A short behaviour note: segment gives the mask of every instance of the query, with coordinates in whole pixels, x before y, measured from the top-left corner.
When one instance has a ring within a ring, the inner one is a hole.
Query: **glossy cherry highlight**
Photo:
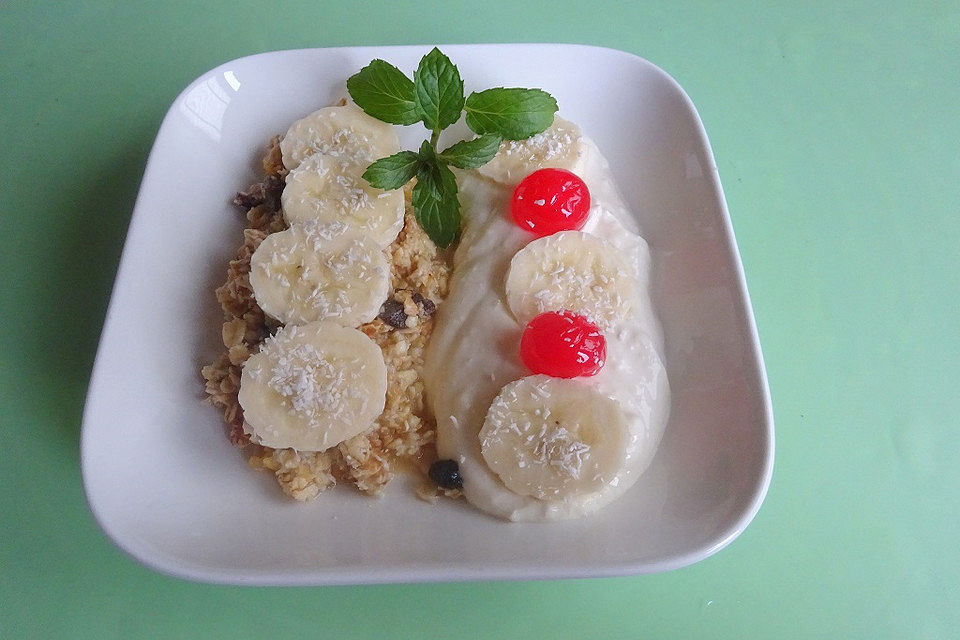
[[[590,205],[590,195],[587,186],[579,176],[567,170],[552,168],[546,168],[535,171],[524,178],[515,189],[511,200],[510,209],[512,218],[517,225],[539,237],[547,236],[560,231],[581,229],[587,221]]]
[[[582,315],[567,311],[542,313],[531,320],[522,334],[520,344],[520,355],[524,363],[532,372],[560,378],[569,378],[595,375],[602,369],[606,358],[606,341],[598,327]]]

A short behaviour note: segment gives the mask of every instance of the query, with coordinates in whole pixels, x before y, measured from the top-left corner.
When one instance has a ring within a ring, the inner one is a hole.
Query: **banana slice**
[[[335,156],[352,163],[367,165],[378,159],[394,154],[400,150],[399,140],[393,126],[375,119],[353,104],[323,108],[293,123],[280,143],[284,167],[291,170],[299,166],[304,159],[315,154]]]
[[[320,321],[305,325],[284,327],[273,337],[266,340],[258,353],[250,357],[243,367],[238,398],[247,424],[255,441],[272,448],[291,448],[300,451],[323,451],[367,430],[384,408],[387,376],[381,349],[362,332],[327,321]]]
[[[344,326],[355,327],[374,319],[389,292],[389,267],[385,253],[373,239],[341,222],[324,223],[311,221],[267,236],[252,255],[249,278],[255,299],[265,312],[286,324],[303,324],[317,320],[330,319]]]
[[[559,168],[568,170],[578,174],[582,172],[586,149],[581,130],[577,125],[556,116],[553,123],[546,131],[525,140],[517,141],[504,141],[495,157],[489,162],[478,169],[479,173],[495,181],[509,185],[516,185],[525,177],[540,168]]]
[[[625,416],[618,403],[587,384],[573,380],[534,375],[507,384],[492,403],[479,434],[483,458],[508,489],[518,494],[548,500],[592,493],[613,482],[626,463],[629,430]]]
[[[512,258],[506,281],[507,302],[516,319],[524,324],[542,312],[568,310],[585,315],[604,329],[628,317],[640,306],[639,283],[633,271],[617,249],[609,242],[591,234],[578,231],[564,231],[532,241]]]
[[[285,218],[291,225],[312,220],[324,222],[341,221],[367,234],[383,247],[388,246],[398,235],[403,225],[405,202],[402,190],[384,191],[374,188],[362,178],[365,165],[344,162],[337,158],[323,155],[315,155],[308,158],[287,175],[285,187],[280,198]]]

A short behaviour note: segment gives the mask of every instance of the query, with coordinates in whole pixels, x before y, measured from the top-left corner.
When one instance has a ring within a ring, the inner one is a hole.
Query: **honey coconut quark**
[[[504,142],[494,160],[477,170],[456,172],[465,225],[455,255],[449,296],[439,310],[424,366],[427,399],[437,421],[438,457],[458,462],[465,496],[477,509],[512,521],[547,521],[576,518],[592,513],[623,495],[640,477],[656,451],[669,415],[670,393],[662,356],[662,331],[650,305],[650,252],[614,183],[610,168],[593,142],[574,124],[558,118],[548,130],[525,141]],[[601,329],[606,340],[606,363],[596,376],[565,379],[533,374],[522,362],[518,348],[525,325],[539,312],[568,310],[586,316]],[[579,175],[590,190],[588,221],[580,231],[563,231],[539,239],[512,221],[509,210],[514,187],[528,174],[544,167],[564,168]]]

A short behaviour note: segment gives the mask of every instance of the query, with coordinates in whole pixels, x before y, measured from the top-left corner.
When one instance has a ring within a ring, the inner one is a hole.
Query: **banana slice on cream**
[[[532,172],[542,168],[559,168],[568,170],[578,174],[582,174],[586,150],[586,145],[579,126],[556,116],[553,123],[546,131],[525,140],[515,141],[507,140],[502,143],[496,156],[489,162],[478,169],[479,173],[497,182],[507,185],[515,185]]]
[[[524,324],[542,312],[568,310],[584,315],[604,329],[628,317],[640,306],[639,287],[635,272],[626,261],[620,251],[609,242],[591,234],[578,231],[564,231],[532,241],[514,255],[511,261],[505,284],[507,302],[516,319]]]
[[[507,384],[491,404],[479,435],[483,459],[509,490],[518,494],[544,500],[552,500],[593,493],[613,482],[626,462],[629,433],[627,420],[617,401],[600,393],[593,387],[580,381],[534,375]]]

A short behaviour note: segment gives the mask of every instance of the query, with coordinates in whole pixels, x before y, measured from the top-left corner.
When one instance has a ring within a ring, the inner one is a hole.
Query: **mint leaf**
[[[465,101],[466,125],[477,134],[496,134],[510,140],[523,140],[543,131],[553,123],[554,114],[558,109],[556,101],[550,94],[538,89],[508,88],[495,88],[471,94]]]
[[[485,134],[471,140],[462,141],[455,144],[439,154],[440,158],[449,164],[462,169],[473,169],[487,163],[496,155],[502,139],[499,135],[491,134]]]
[[[396,67],[380,59],[376,59],[347,80],[347,89],[354,102],[369,115],[385,122],[403,125],[413,124],[421,119],[414,98],[414,83]]]
[[[425,165],[435,163],[436,159],[436,153],[434,148],[429,141],[425,140],[421,144],[419,151],[419,157]]]
[[[367,168],[362,177],[373,186],[380,189],[389,190],[399,189],[416,175],[421,166],[420,156],[416,153],[411,151],[402,151],[393,155],[376,161]]]
[[[429,131],[438,132],[457,121],[461,114],[464,104],[463,82],[455,65],[439,49],[435,48],[422,58],[414,77],[414,97],[419,116]]]
[[[413,189],[412,202],[418,223],[438,247],[446,248],[455,240],[459,232],[460,222],[460,204],[458,199],[456,179],[451,170],[443,163],[435,162],[422,165],[417,175],[417,182]]]

